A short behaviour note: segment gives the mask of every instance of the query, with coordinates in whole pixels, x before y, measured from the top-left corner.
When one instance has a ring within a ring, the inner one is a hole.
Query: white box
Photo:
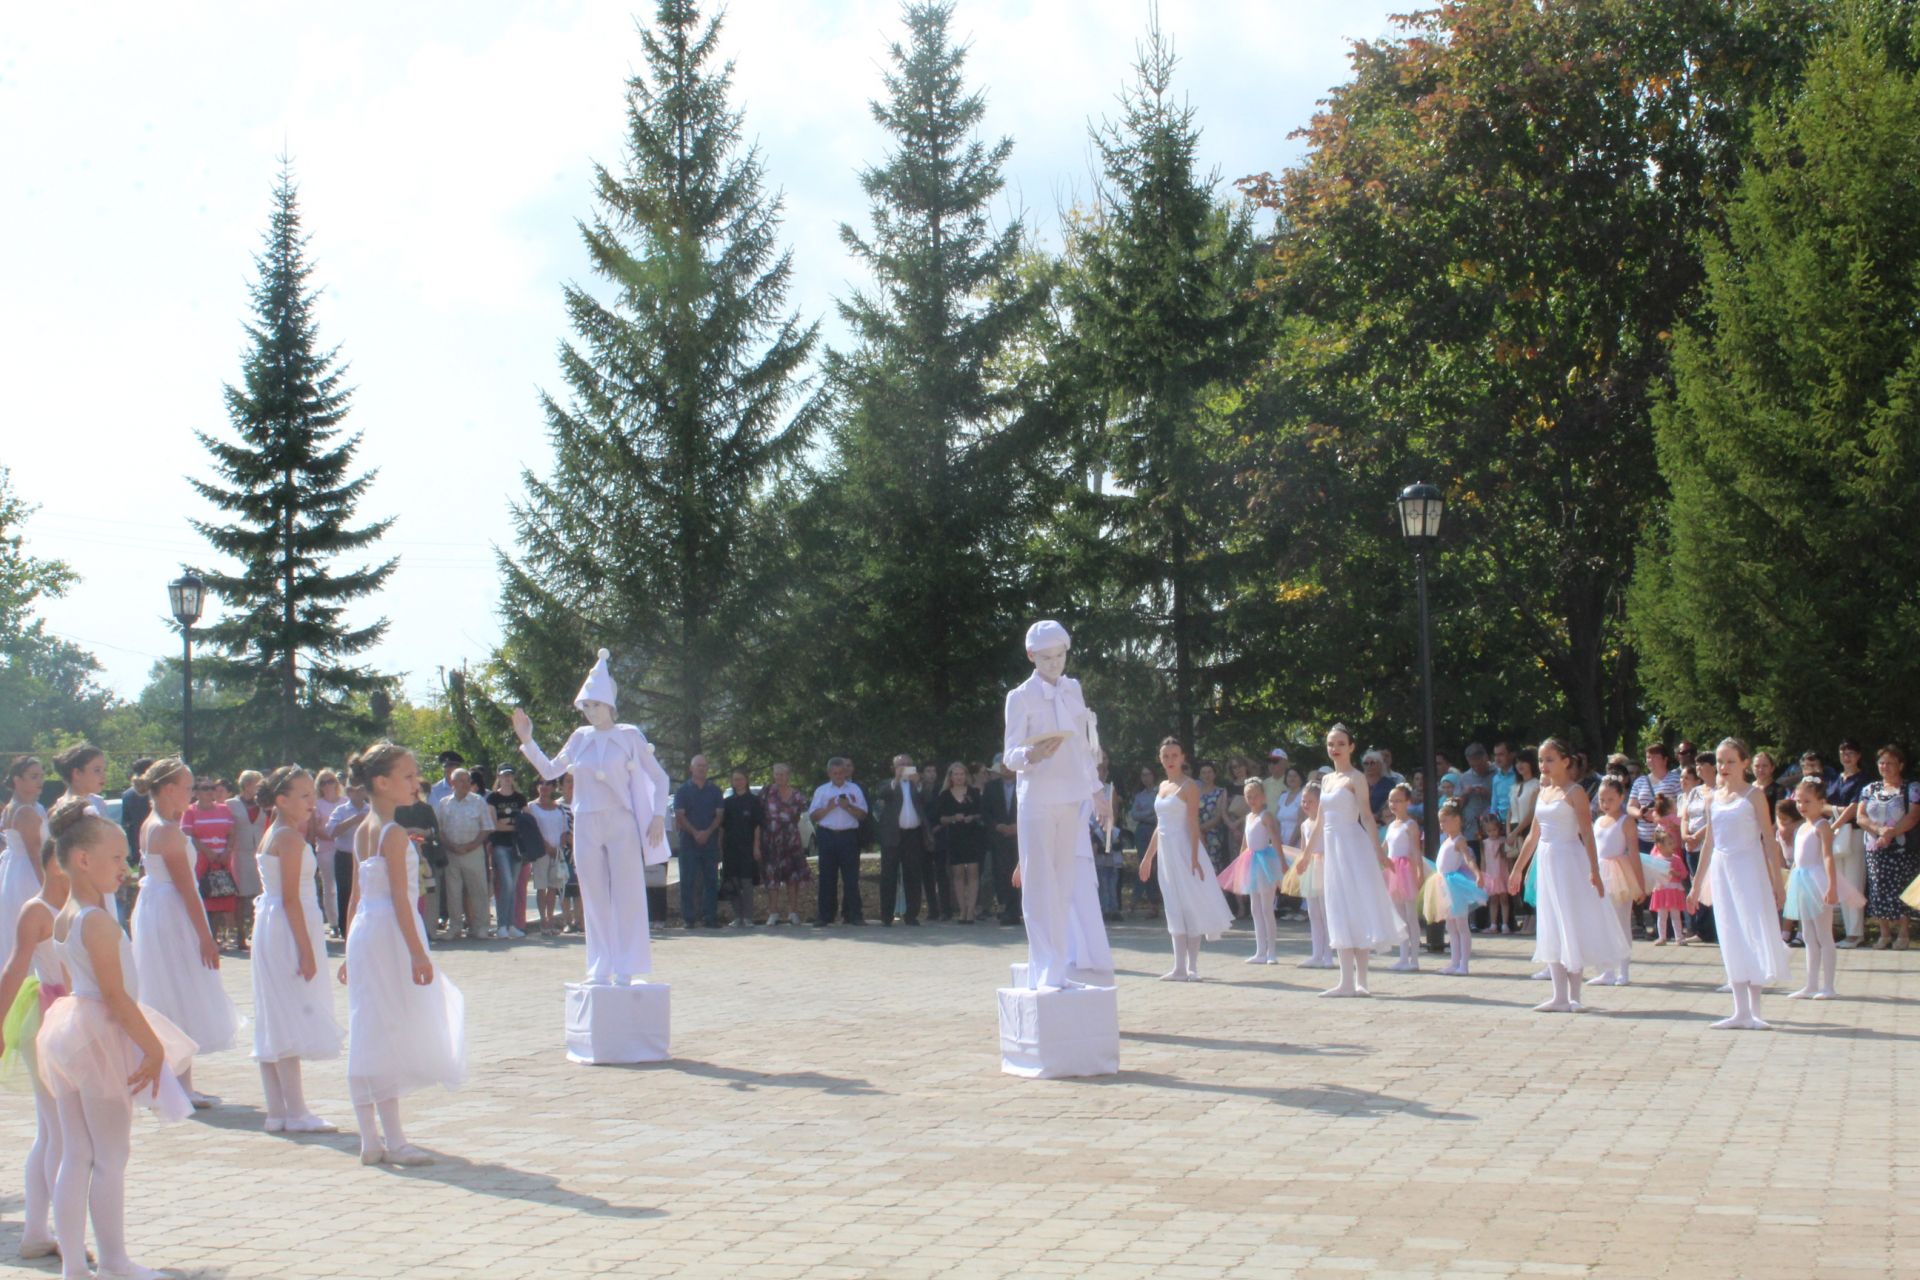
[[[600,984],[567,983],[566,988],[566,1042],[569,1061],[586,1064],[616,1064],[661,1061],[670,1058],[670,984],[640,983],[624,986]]]
[[[1002,988],[997,992],[1003,1072],[1029,1078],[1077,1077],[1116,1074],[1120,1068],[1116,988],[1107,986],[1033,991],[1022,988]]]
[[[1071,964],[1068,969],[1068,980],[1090,987],[1111,987],[1116,985],[1114,972],[1110,970],[1087,970]],[[1016,988],[1027,988],[1028,965],[1022,961],[1010,964],[1010,986]]]

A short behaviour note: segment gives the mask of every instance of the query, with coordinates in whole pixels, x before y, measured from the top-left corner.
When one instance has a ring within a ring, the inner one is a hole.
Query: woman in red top
[[[229,849],[234,816],[227,805],[226,787],[220,779],[196,779],[194,787],[194,802],[183,815],[180,829],[191,839],[196,852],[195,874],[212,931],[220,945],[227,948],[238,944],[238,889]]]

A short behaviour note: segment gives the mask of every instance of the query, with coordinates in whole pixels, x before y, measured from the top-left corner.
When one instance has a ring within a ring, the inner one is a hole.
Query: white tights
[[[52,1202],[54,1224],[65,1280],[85,1280],[89,1275],[86,1247],[86,1224],[90,1216],[102,1271],[137,1272],[126,1250],[124,1200],[133,1113],[132,1098],[116,1099],[68,1094],[56,1100],[63,1146]]]
[[[298,1120],[310,1115],[305,1098],[300,1059],[288,1058],[274,1062],[260,1062],[259,1067],[269,1119]]]
[[[1732,983],[1731,990],[1734,1001],[1734,1012],[1732,1016],[1712,1024],[1716,1029],[1770,1029],[1770,1025],[1761,1018],[1761,986],[1751,983]]]
[[[1800,991],[1793,993],[1795,997],[1825,997],[1833,995],[1837,953],[1833,932],[1833,920],[1831,911],[1823,909],[1812,918],[1801,922],[1802,936],[1807,964],[1807,982]]]
[[[1612,903],[1623,935],[1631,946],[1632,934],[1632,904],[1631,900],[1613,899]],[[1617,966],[1603,974],[1601,985],[1625,985],[1629,982],[1630,956],[1622,958]]]
[[[1402,964],[1417,965],[1416,950],[1421,933],[1418,918],[1418,907],[1415,901],[1410,900],[1396,905],[1405,929],[1405,935],[1400,944],[1399,959]]]
[[[1263,889],[1256,889],[1251,896],[1251,908],[1256,940],[1256,948],[1252,962],[1263,963],[1271,960],[1275,957],[1276,929],[1274,910],[1275,889],[1270,887]]]
[[[1309,921],[1311,944],[1310,961],[1318,966],[1332,964],[1333,957],[1323,908],[1322,899],[1308,898],[1304,900]]]
[[[1462,915],[1448,917],[1447,926],[1451,971],[1461,974],[1467,974],[1471,950],[1471,938],[1467,917]]]
[[[402,1126],[398,1098],[371,1103],[356,1102],[354,1108],[360,1135],[363,1156],[383,1150],[380,1134],[384,1133],[384,1151],[397,1151],[408,1145]]]
[[[1368,971],[1370,954],[1367,948],[1341,948],[1337,951],[1340,979],[1336,987],[1320,994],[1328,996],[1362,996],[1371,994],[1368,988]]]
[[[1663,940],[1678,943],[1682,937],[1681,928],[1681,914],[1677,909],[1658,909],[1655,913],[1655,936],[1656,943]],[[1829,921],[1829,932],[1832,925]]]
[[[35,1138],[26,1157],[23,1193],[24,1223],[22,1233],[23,1243],[34,1244],[54,1239],[51,1224],[51,1206],[62,1154],[62,1145],[58,1106],[54,1099],[39,1083],[36,1070],[33,1084],[36,1126]]]
[[[1553,992],[1549,1001],[1534,1007],[1537,1012],[1572,1012],[1580,1010],[1583,981],[1581,970],[1570,970],[1560,963],[1554,962],[1547,966]]]

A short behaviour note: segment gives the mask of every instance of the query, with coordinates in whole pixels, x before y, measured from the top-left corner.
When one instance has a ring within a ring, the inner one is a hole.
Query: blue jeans
[[[1116,915],[1121,911],[1119,885],[1120,867],[1096,866],[1100,907],[1103,912]]]
[[[513,893],[518,881],[518,865],[512,846],[489,845],[494,873],[494,898],[498,931],[503,937],[507,929],[513,925]]]
[[[684,923],[691,924],[698,918],[711,927],[718,927],[718,849],[701,849],[689,842],[683,842],[678,854],[680,882],[681,916]]]

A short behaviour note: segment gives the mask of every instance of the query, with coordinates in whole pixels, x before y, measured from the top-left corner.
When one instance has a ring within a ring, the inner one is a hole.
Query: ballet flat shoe
[[[415,1146],[409,1144],[395,1150],[387,1151],[386,1156],[388,1163],[402,1167],[420,1167],[435,1163],[435,1157]]]
[[[281,1117],[270,1116],[265,1118],[263,1126],[265,1133],[280,1133],[286,1130],[287,1122]]]
[[[33,1260],[57,1255],[58,1249],[57,1242],[51,1239],[39,1241],[31,1241],[23,1238],[19,1246],[18,1255],[22,1260]]]
[[[329,1134],[338,1132],[338,1127],[332,1123],[312,1114],[287,1120],[284,1127],[286,1132],[300,1134]]]
[[[366,1166],[378,1165],[387,1161],[388,1155],[384,1148],[375,1148],[370,1150],[363,1149],[359,1157],[361,1165]]]

